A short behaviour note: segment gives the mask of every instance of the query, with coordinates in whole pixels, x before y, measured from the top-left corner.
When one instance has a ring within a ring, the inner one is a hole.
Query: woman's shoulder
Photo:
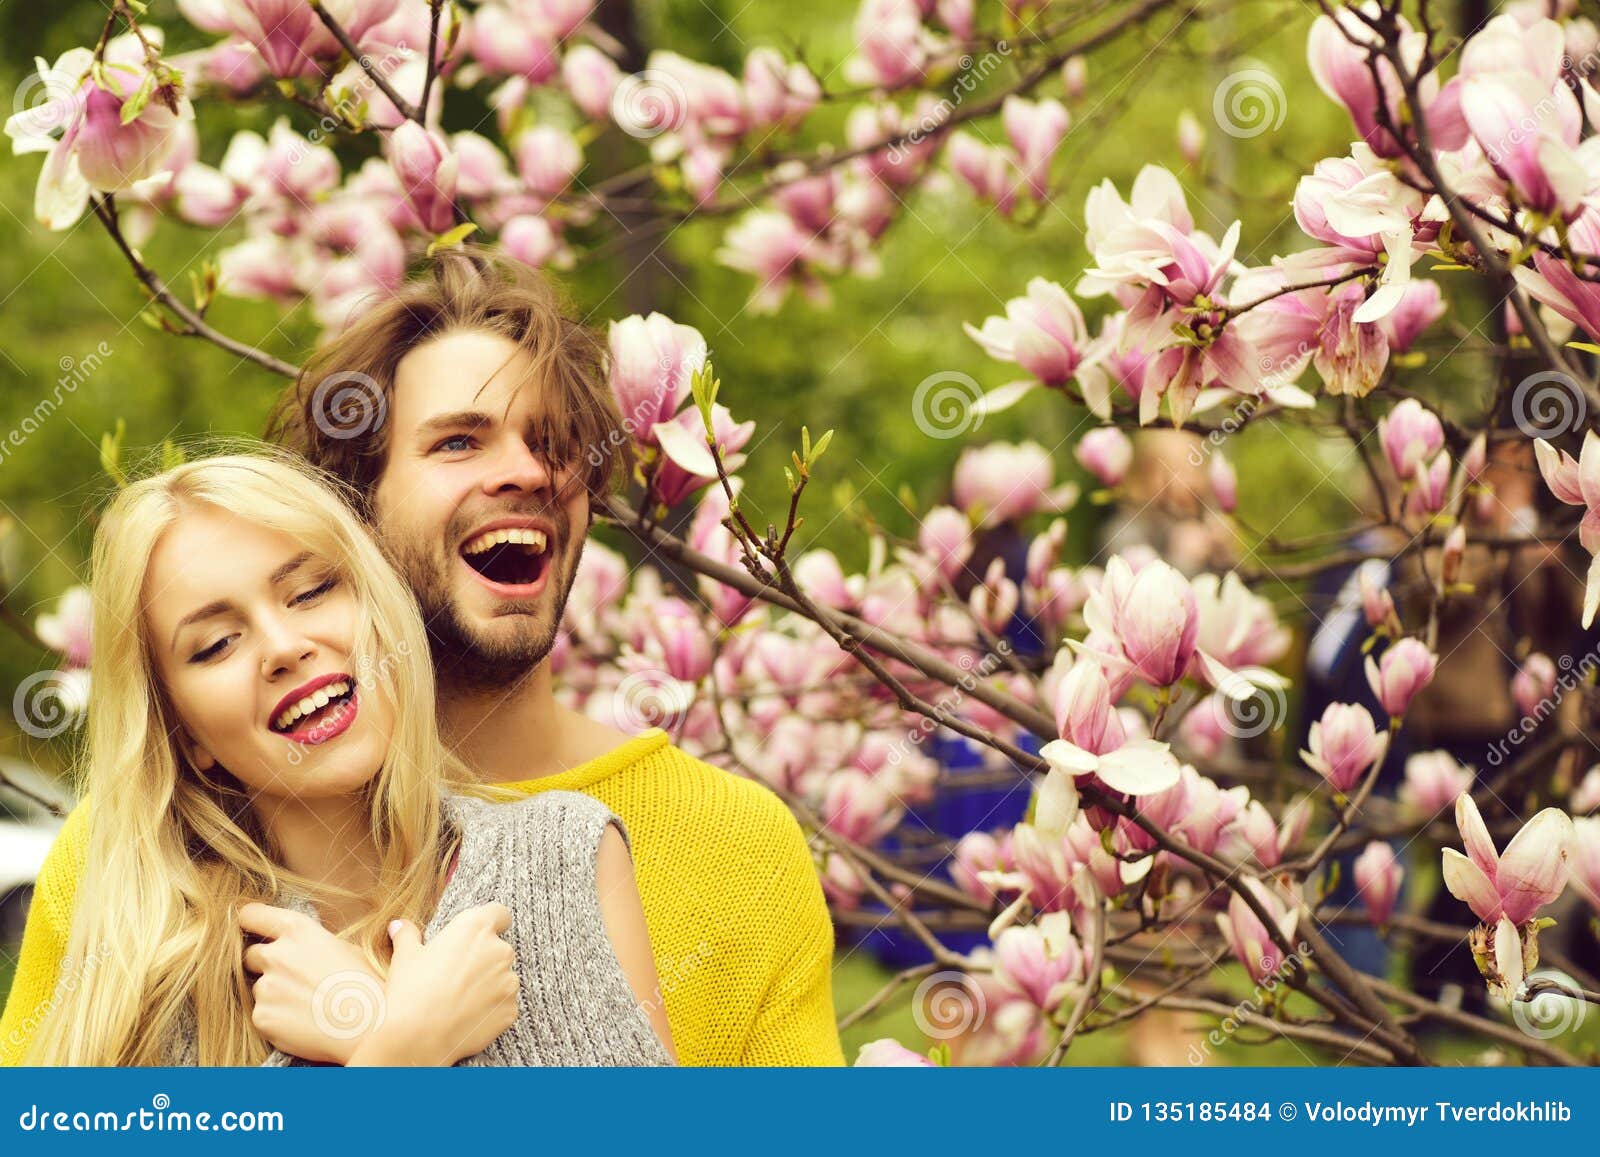
[[[540,842],[571,842],[587,845],[597,841],[608,825],[614,825],[627,837],[626,830],[620,818],[599,800],[580,792],[565,790],[552,790],[503,801],[476,796],[454,795],[447,797],[446,808],[451,817],[464,831],[485,830],[514,831],[541,837]]]

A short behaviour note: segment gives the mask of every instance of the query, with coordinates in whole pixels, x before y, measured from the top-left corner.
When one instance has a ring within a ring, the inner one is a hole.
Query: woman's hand
[[[385,1015],[385,986],[372,971],[363,953],[354,945],[331,934],[311,915],[254,902],[239,909],[241,928],[265,939],[244,950],[245,969],[259,975],[253,985],[252,1024],[268,1043],[283,1052],[312,1062],[347,1064],[363,1037],[378,1027]]]
[[[482,1051],[517,1019],[519,986],[513,949],[501,936],[511,924],[511,913],[505,906],[494,902],[463,911],[425,945],[414,923],[394,921],[389,928],[394,950],[386,990],[387,1004],[382,1022],[361,1043],[347,1063],[354,1065],[449,1065]]]

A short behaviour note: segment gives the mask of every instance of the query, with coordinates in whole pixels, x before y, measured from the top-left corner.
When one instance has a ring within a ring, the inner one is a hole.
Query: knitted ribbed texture
[[[696,760],[671,745],[665,732],[652,730],[587,763],[557,775],[505,786],[533,795],[555,790],[579,791],[607,805],[626,825],[666,1008],[680,1062],[687,1065],[842,1065],[831,997],[832,928],[804,835],[785,805],[761,785]],[[82,805],[69,817],[41,872],[12,991],[0,1024],[0,1064],[16,1064],[55,986],[84,855],[87,828]]]
[[[422,937],[426,943],[466,908],[496,901],[513,913],[505,938],[514,950],[520,984],[517,1020],[482,1052],[457,1063],[469,1066],[622,1066],[671,1065],[671,1059],[636,998],[607,937],[597,891],[596,860],[603,831],[613,822],[627,839],[619,819],[595,799],[573,792],[555,792],[500,806],[458,796],[446,799],[446,818],[461,835],[460,851],[454,872]],[[192,1018],[171,1043],[167,1064],[183,1066],[199,1063]],[[274,1052],[265,1065],[278,1068],[299,1063],[281,1052]],[[303,900],[290,899],[289,906],[315,914]]]

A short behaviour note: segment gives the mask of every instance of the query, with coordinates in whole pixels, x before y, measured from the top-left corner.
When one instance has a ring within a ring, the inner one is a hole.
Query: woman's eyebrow
[[[274,570],[269,578],[269,584],[275,586],[293,574],[313,556],[313,551],[306,550],[301,552]]]
[[[208,603],[180,619],[174,629],[170,645],[176,652],[178,636],[185,628],[197,622],[224,614],[232,609],[232,603],[226,599],[219,599]]]

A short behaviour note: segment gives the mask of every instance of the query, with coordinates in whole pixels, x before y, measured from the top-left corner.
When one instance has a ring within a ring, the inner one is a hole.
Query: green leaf
[[[478,230],[478,226],[471,222],[465,222],[438,236],[427,247],[426,255],[430,257],[435,255],[438,251],[456,246]]]
[[[100,453],[100,460],[103,470],[121,487],[126,486],[128,480],[120,465],[122,443],[126,430],[125,420],[118,418],[114,433],[104,433],[101,440]]]
[[[147,71],[139,87],[131,98],[124,102],[120,111],[120,123],[125,126],[137,119],[147,105],[155,90],[155,71]]]
[[[834,434],[834,430],[830,429],[817,441],[808,457],[809,463],[815,463],[821,457],[828,447]]]
[[[1579,341],[1570,341],[1565,344],[1569,347],[1585,352],[1600,354],[1600,345]]]

